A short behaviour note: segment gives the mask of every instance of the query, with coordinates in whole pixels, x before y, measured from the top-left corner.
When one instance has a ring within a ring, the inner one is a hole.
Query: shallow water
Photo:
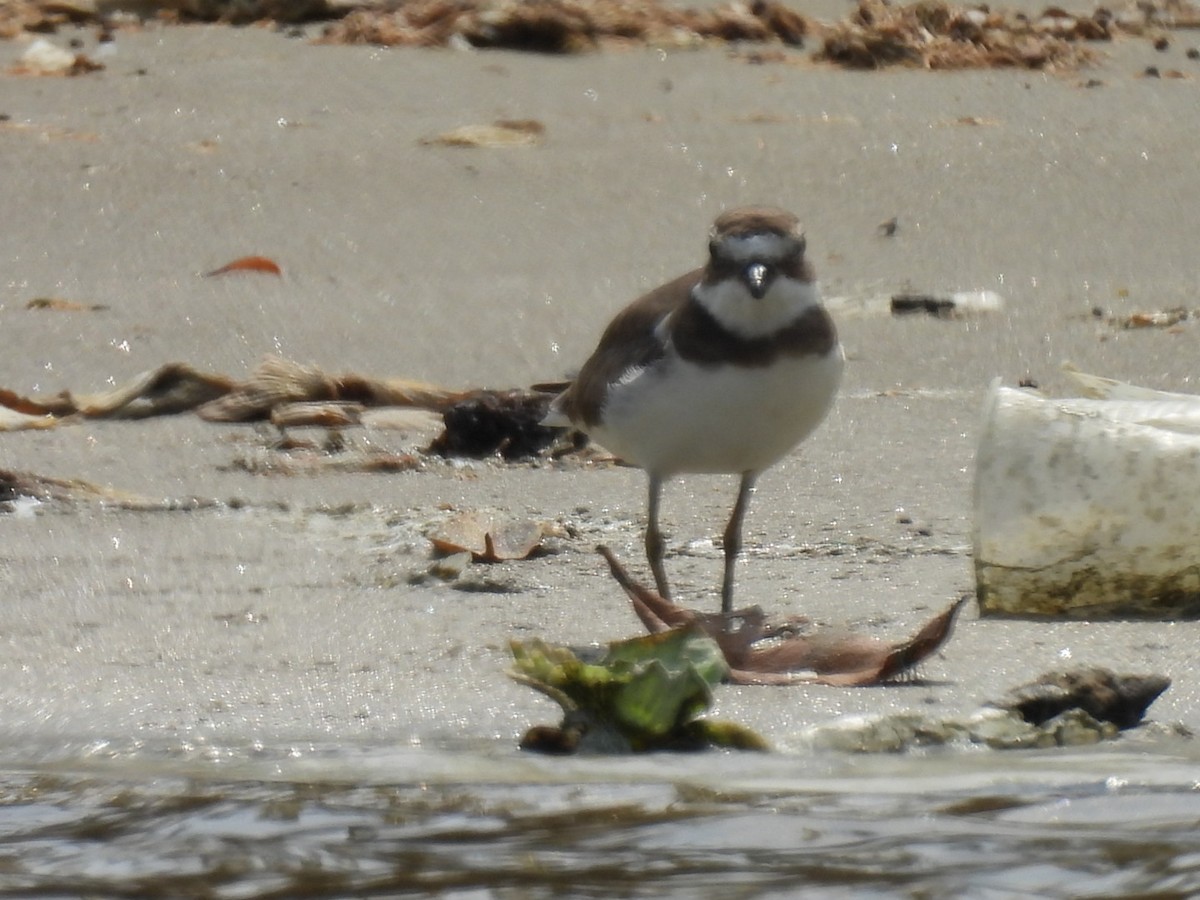
[[[991,897],[1188,896],[1200,892],[1200,750],[1186,741],[1142,745],[1122,740],[1102,747],[1056,752],[943,751],[925,756],[664,755],[627,759],[540,758],[493,746],[428,749],[307,745],[268,749],[88,745],[55,749],[9,747],[0,781],[0,897],[111,897],[172,896],[230,898],[432,895],[453,897],[646,896],[714,897],[828,896]]]

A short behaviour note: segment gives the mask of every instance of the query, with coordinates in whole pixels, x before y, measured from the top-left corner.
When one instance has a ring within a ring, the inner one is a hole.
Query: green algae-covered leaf
[[[538,639],[526,643],[511,641],[510,645],[514,658],[514,666],[509,673],[511,677],[540,691],[555,700],[569,713],[580,708],[589,709],[600,696],[611,694],[614,688],[614,677],[607,667],[583,662],[568,648],[549,645]]]
[[[681,673],[692,668],[709,686],[714,686],[724,679],[730,671],[718,644],[712,639],[698,630],[686,629],[673,629],[656,634],[647,635],[612,643],[604,661],[617,669],[626,664],[634,667],[652,661],[660,662],[670,673]]]
[[[711,689],[729,672],[717,642],[696,631],[676,629],[662,633],[613,643],[604,661],[616,672],[627,673],[628,679],[614,698],[614,712],[621,725],[648,738],[661,738],[708,709],[712,699]]]
[[[512,642],[514,666],[509,675],[556,700],[564,708],[569,726],[584,735],[582,741],[554,742],[554,746],[620,747],[636,750],[713,746],[761,749],[766,745],[752,732],[724,725],[709,729],[695,718],[712,704],[712,689],[729,671],[717,642],[697,630],[680,629],[613,643],[599,663],[584,663],[571,650],[534,640],[527,643]],[[545,747],[546,741],[528,741],[526,746]]]
[[[693,667],[672,671],[660,662],[652,661],[641,666],[637,674],[618,691],[614,699],[613,712],[623,730],[648,739],[661,738],[707,709],[711,702],[711,687]]]
[[[766,741],[756,732],[739,724],[722,720],[713,720],[699,719],[689,723],[688,729],[698,744],[729,749],[763,752],[769,752],[770,748]]]

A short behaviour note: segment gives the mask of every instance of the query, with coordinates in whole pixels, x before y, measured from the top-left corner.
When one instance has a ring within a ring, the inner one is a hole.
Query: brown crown
[[[716,218],[711,233],[713,240],[730,236],[760,233],[774,233],[799,239],[803,237],[803,230],[797,217],[786,210],[772,207],[744,207],[725,211]]]

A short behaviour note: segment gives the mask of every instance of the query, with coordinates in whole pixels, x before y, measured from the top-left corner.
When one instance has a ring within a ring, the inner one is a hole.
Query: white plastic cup
[[[1200,396],[1155,393],[1153,399],[1045,399],[1027,391],[1001,387],[997,381],[990,391],[976,464],[973,539],[978,601],[982,613],[1037,617],[1173,619],[1200,617]]]

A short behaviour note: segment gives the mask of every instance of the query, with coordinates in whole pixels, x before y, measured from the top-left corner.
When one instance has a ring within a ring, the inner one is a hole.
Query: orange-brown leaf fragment
[[[204,273],[204,277],[210,277],[222,275],[234,272],[255,272],[279,276],[283,275],[279,265],[269,258],[264,256],[247,256],[236,259],[217,269]]]

